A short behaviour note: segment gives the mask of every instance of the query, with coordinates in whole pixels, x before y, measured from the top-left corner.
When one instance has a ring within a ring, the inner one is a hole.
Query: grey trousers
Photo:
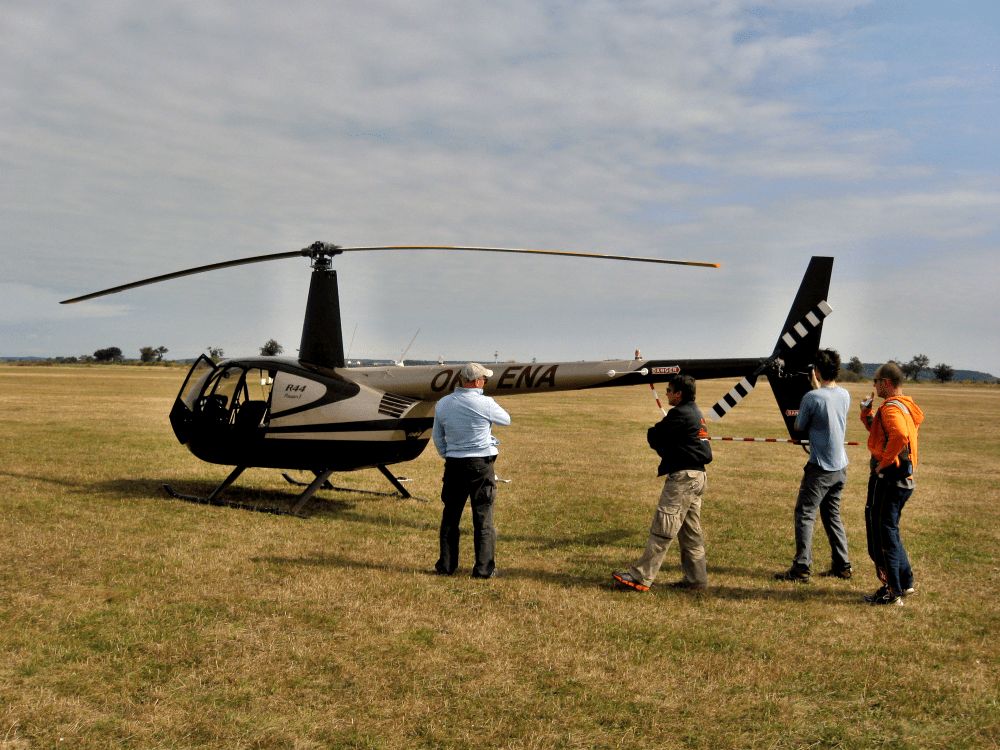
[[[706,485],[706,471],[685,470],[668,474],[654,515],[646,547],[639,559],[629,571],[632,576],[646,585],[652,584],[674,539],[678,540],[684,579],[690,584],[707,585],[706,556],[700,518],[702,498]]]
[[[831,547],[831,568],[836,571],[850,568],[847,534],[840,513],[840,503],[846,480],[846,469],[835,471],[826,471],[810,461],[805,467],[795,508],[795,534],[796,550],[793,564],[796,568],[810,570],[812,563],[812,541],[817,509]]]

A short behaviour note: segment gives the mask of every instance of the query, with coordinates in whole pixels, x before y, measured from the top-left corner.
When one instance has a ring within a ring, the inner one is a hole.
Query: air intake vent
[[[390,393],[386,393],[383,397],[378,408],[378,412],[383,415],[398,418],[402,416],[413,404],[417,403],[418,400]]]

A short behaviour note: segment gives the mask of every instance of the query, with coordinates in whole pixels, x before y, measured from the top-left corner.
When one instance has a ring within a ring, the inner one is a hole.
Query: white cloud
[[[70,307],[59,304],[59,298],[48,288],[13,282],[0,282],[0,325],[7,326],[19,324],[80,319],[108,318],[127,314],[129,308],[125,305],[103,302]]]
[[[627,333],[653,343],[664,334],[647,310],[696,310],[702,299],[725,302],[741,312],[761,305],[761,334],[721,333],[703,346],[710,354],[773,344],[770,317],[787,302],[760,298],[777,275],[795,277],[809,252],[837,254],[839,270],[857,269],[857,255],[879,249],[891,260],[906,248],[925,258],[942,246],[974,253],[996,246],[997,189],[991,148],[981,168],[960,170],[917,153],[908,111],[892,106],[893,70],[861,13],[871,3],[827,0],[536,3],[247,3],[102,1],[82,6],[8,2],[1,22],[0,217],[6,232],[0,247],[12,290],[2,318],[27,334],[34,320],[64,315],[57,298],[207,262],[300,247],[316,239],[359,245],[417,243],[530,245],[726,261],[716,277],[633,273],[604,267],[485,262],[494,320],[480,323],[493,345],[537,355],[549,343],[560,356],[601,356]],[[289,265],[289,270],[222,274],[127,300],[133,326],[112,330],[171,348],[252,345],[264,329],[288,341],[297,337],[305,270]],[[419,324],[429,357],[457,340],[447,310],[475,298],[469,261],[423,257],[344,261],[345,328],[356,318],[372,347],[396,355]],[[974,73],[950,65],[935,82],[961,92]],[[87,304],[85,315],[121,316],[125,306]],[[204,341],[207,325],[229,338]],[[622,298],[634,300],[641,314],[622,308]],[[566,333],[547,337],[545,320]]]

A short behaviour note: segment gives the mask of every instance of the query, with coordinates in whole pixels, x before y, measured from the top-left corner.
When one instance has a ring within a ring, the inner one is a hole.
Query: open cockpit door
[[[185,444],[189,441],[194,412],[206,383],[217,368],[214,362],[205,355],[201,355],[191,367],[179,391],[170,413],[170,421],[176,435],[181,444]]]

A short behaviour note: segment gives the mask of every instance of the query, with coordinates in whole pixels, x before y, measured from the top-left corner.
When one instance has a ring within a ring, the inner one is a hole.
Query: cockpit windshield
[[[215,369],[214,363],[202,354],[191,368],[178,396],[178,398],[189,410],[193,410],[197,399],[204,387],[206,381]]]

